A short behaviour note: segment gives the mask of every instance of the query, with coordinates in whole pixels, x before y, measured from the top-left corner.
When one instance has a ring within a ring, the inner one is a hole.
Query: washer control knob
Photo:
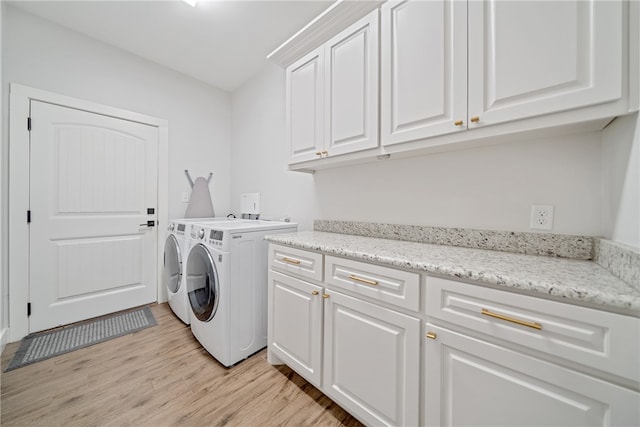
[[[200,229],[199,233],[198,234],[198,238],[200,239],[204,239],[205,234],[205,230],[204,229]]]
[[[171,223],[168,228],[169,230],[169,231],[173,232],[175,228],[175,224],[173,223]]]

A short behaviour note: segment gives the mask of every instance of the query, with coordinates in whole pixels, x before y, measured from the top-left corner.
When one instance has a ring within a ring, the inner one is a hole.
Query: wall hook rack
[[[186,168],[184,171],[187,179],[189,183],[191,188],[193,188],[194,184],[189,172]],[[207,179],[207,183],[209,184],[211,180],[213,174],[211,171]]]

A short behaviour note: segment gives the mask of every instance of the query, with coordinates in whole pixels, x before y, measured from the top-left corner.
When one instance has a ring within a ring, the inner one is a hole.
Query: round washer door
[[[212,257],[209,251],[203,244],[198,244],[191,249],[187,262],[186,275],[186,280],[188,296],[192,311],[198,320],[206,322],[211,320],[215,316],[219,301],[219,280],[217,271]]]
[[[164,278],[167,289],[172,293],[176,293],[180,287],[182,272],[182,258],[179,245],[175,236],[171,234],[166,238],[164,249]]]

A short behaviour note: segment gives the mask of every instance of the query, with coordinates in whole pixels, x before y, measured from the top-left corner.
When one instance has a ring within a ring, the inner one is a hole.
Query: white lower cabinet
[[[425,329],[436,337],[425,340],[424,385],[424,425],[431,426],[604,426],[636,426],[640,424],[639,396],[636,392],[540,359],[427,323]]]
[[[640,426],[640,320],[636,318],[447,279],[423,275],[410,271],[271,244],[269,266],[269,361],[285,363],[366,425],[415,426]]]
[[[325,301],[324,358],[323,392],[368,424],[374,425],[414,426],[418,424],[419,408],[419,382],[420,320],[416,318],[327,289]]]
[[[429,276],[426,281],[425,304],[427,319],[425,326],[423,376],[423,426],[475,425],[479,426],[640,426],[640,394],[638,390],[638,368],[640,340],[640,321],[636,318],[537,298]]]
[[[321,383],[322,351],[322,299],[320,295],[323,288],[310,283],[272,270],[269,273],[268,308],[268,344],[270,352],[313,384],[319,387]]]
[[[307,256],[300,252],[293,254],[288,248],[272,244],[270,250],[268,347],[270,361],[285,363],[345,409],[367,425],[414,426],[419,425],[420,387],[420,319],[395,309],[359,298],[357,289],[347,283],[353,295],[334,290],[340,286],[325,286],[320,276],[315,282],[301,276],[306,271],[284,270],[286,265],[279,261],[285,253],[288,259],[311,259],[315,253],[309,252]],[[380,271],[368,264],[351,261],[348,265],[364,276],[380,280]],[[401,281],[390,269],[385,277],[390,284]],[[385,281],[381,286],[381,293],[380,298],[385,298],[389,291]],[[417,276],[415,283],[408,284],[409,289],[418,286]],[[335,258],[329,267],[339,261]],[[314,262],[321,268],[323,262]],[[378,281],[366,279],[370,284]],[[367,266],[372,267],[372,271],[367,272]],[[401,278],[407,279],[405,271]]]

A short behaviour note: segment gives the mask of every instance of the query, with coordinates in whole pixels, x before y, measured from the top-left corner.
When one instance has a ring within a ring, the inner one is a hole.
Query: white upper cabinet
[[[379,11],[375,10],[334,37],[317,49],[289,66],[286,73],[287,101],[287,138],[291,147],[290,164],[378,147],[378,137],[379,35]]]
[[[325,71],[326,93],[325,104],[325,148],[329,156],[378,147],[378,25],[378,11],[376,10],[330,40],[325,45],[326,62]]]
[[[494,124],[524,119],[616,101],[622,99],[625,58],[623,51],[626,29],[622,2],[590,0],[564,1],[507,1],[503,0],[467,1],[442,0],[429,2],[406,0],[382,5],[381,46],[381,121],[383,146],[432,137]]]
[[[303,161],[317,158],[316,153],[322,150],[323,144],[323,133],[324,125],[323,121],[324,71],[323,61],[324,57],[323,49],[319,48],[292,64],[287,70],[286,95],[286,120],[287,139],[290,143],[290,161]]]
[[[287,87],[288,135],[291,146],[291,170],[310,170],[351,164],[376,158],[446,150],[445,146],[462,147],[489,141],[512,139],[506,135],[545,133],[551,128],[567,131],[602,129],[612,118],[638,109],[639,7],[636,2],[621,0],[391,0],[359,20],[305,57],[287,68]],[[297,37],[301,43],[313,38],[316,27]]]
[[[384,145],[441,135],[466,129],[467,103],[467,2],[442,0],[436,1],[405,1],[389,1],[382,6],[381,23],[381,138]]]
[[[520,1],[487,0],[468,2],[469,60],[469,96],[468,115],[471,122],[469,128],[532,117],[614,101],[622,98],[624,57],[623,49],[626,30],[622,2],[597,0],[555,1]]]

